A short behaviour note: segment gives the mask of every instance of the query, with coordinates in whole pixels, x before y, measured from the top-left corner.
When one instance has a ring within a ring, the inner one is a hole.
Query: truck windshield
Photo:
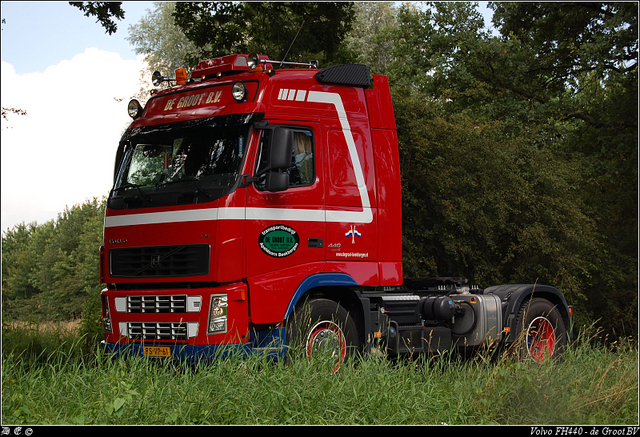
[[[124,196],[130,191],[147,199],[163,193],[182,190],[199,190],[201,194],[211,197],[210,192],[232,187],[238,179],[246,146],[249,140],[250,124],[220,127],[217,123],[208,124],[199,123],[191,126],[155,128],[144,128],[131,135],[125,146],[123,156],[114,187],[112,195]]]

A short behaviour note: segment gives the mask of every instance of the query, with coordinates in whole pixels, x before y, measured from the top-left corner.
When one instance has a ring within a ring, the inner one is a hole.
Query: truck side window
[[[309,186],[315,182],[315,165],[314,150],[313,135],[311,131],[306,130],[294,129],[294,145],[291,160],[291,166],[285,172],[289,174],[289,187]],[[262,175],[259,182],[256,185],[258,189],[263,190],[265,186],[266,175]]]

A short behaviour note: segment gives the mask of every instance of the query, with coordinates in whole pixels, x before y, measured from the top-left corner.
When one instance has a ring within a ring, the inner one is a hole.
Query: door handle
[[[323,239],[319,238],[309,238],[308,241],[308,247],[311,248],[322,248],[323,246]]]

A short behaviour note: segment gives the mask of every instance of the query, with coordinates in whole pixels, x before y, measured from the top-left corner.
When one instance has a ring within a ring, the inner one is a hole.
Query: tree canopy
[[[82,11],[86,17],[95,16],[96,18],[96,22],[101,24],[105,29],[105,33],[111,35],[117,31],[117,25],[113,18],[121,20],[125,17],[125,12],[122,7],[122,2],[69,2],[70,5],[76,7]]]
[[[600,318],[609,329],[624,323],[628,332],[636,329],[637,292],[637,7],[629,4],[525,3],[491,3],[499,36],[493,36],[486,30],[481,16],[472,3],[435,3],[418,8],[411,4],[399,7],[396,26],[389,30],[389,37],[396,41],[389,73],[395,100],[403,168],[406,252],[409,270],[428,274],[459,273],[483,282],[486,277],[498,282],[532,280],[557,284],[588,318]]]
[[[99,306],[98,296],[101,288],[99,273],[99,249],[102,244],[102,227],[106,200],[93,198],[80,205],[75,205],[58,214],[58,218],[41,224],[31,223],[21,223],[2,233],[2,293],[3,317],[27,317],[36,320],[63,320],[76,319],[83,316],[100,317],[96,313],[86,314],[89,309],[95,311]]]
[[[354,15],[352,3],[345,2],[177,2],[174,14],[175,23],[198,48],[197,52],[187,57],[187,62],[191,67],[200,60],[235,53],[256,52],[268,54],[275,60],[284,59],[298,61],[320,60],[323,64],[343,62],[350,57],[343,50],[342,42],[351,26]]]
[[[196,52],[197,46],[187,38],[181,28],[176,25],[173,16],[176,6],[176,2],[154,2],[152,10],[147,10],[147,14],[135,25],[129,25],[127,41],[134,47],[135,53],[145,55],[145,59],[149,66],[150,71],[172,72],[176,69],[185,67],[185,59],[192,53]]]

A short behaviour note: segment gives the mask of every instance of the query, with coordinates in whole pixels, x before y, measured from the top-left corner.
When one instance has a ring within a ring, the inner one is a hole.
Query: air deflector
[[[319,83],[346,85],[370,88],[372,83],[369,69],[366,65],[358,64],[344,64],[327,67],[321,70],[314,76]]]

